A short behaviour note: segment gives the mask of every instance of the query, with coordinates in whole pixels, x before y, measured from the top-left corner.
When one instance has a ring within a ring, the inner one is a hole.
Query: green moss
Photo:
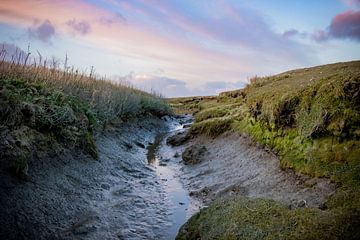
[[[216,201],[209,206],[190,218],[188,222],[180,229],[177,240],[186,239],[279,239],[337,239],[341,236],[341,232],[334,233],[333,230],[335,223],[334,214],[329,211],[323,211],[319,209],[299,209],[291,210],[286,206],[271,200],[263,199],[250,199],[239,197],[233,199]]]
[[[231,126],[233,122],[233,120],[229,118],[217,118],[215,119],[207,120],[193,124],[190,129],[189,132],[190,135],[194,136],[202,134],[213,137],[216,137],[225,132],[231,129]]]
[[[216,118],[225,116],[227,113],[227,111],[223,108],[211,108],[200,112],[197,114],[195,116],[197,122],[200,122],[210,118]]]

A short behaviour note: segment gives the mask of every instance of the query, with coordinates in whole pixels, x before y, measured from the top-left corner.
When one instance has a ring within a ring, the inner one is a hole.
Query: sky
[[[293,69],[343,61],[360,60],[360,0],[307,0],[297,1],[273,0],[105,0],[0,0],[0,41],[10,54],[17,48],[27,51],[29,47],[33,57],[40,54],[47,59],[55,58],[64,61],[67,55],[70,64],[82,71],[88,71],[93,66],[97,74],[116,81],[124,81],[144,90],[159,93],[167,97],[202,95],[214,95],[220,92],[244,87],[251,77],[270,75]]]

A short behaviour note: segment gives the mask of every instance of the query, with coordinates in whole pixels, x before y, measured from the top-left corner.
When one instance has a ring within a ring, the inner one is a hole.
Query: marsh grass
[[[115,82],[101,78],[95,74],[93,66],[89,73],[79,71],[72,67],[68,67],[67,57],[62,68],[56,60],[44,60],[40,54],[38,58],[30,58],[31,54],[18,51],[10,59],[3,47],[0,53],[0,121],[1,137],[11,139],[10,144],[2,145],[1,159],[10,159],[15,158],[29,160],[40,152],[58,152],[61,145],[67,149],[77,147],[83,150],[94,158],[98,158],[98,152],[94,137],[94,131],[101,131],[105,126],[113,121],[128,121],[132,118],[145,118],[150,115],[159,117],[172,113],[168,104],[158,95],[147,93],[134,88],[128,84]],[[22,161],[14,160],[15,169],[22,169]],[[18,130],[25,134],[17,134]]]
[[[119,118],[126,118],[146,113],[150,113],[156,115],[164,115],[170,113],[170,108],[160,95],[150,94],[139,90],[124,82],[114,82],[98,76],[95,72],[94,67],[91,67],[90,72],[81,72],[73,67],[68,66],[68,59],[66,57],[62,67],[56,59],[47,60],[42,58],[41,54],[36,58],[31,58],[29,52],[25,54],[20,51],[11,57],[11,61],[5,61],[8,59],[6,50],[3,48],[0,54],[0,79],[12,78],[26,81],[26,82],[39,84],[77,98],[78,100],[89,104],[97,118],[102,121],[108,121]]]

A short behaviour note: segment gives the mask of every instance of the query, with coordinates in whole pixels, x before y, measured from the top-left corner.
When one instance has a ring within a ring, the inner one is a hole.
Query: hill
[[[222,93],[215,98],[194,98],[171,99],[170,104],[176,109],[195,114],[196,122],[189,130],[189,135],[193,138],[203,135],[215,138],[227,131],[235,131],[248,136],[278,156],[282,169],[292,169],[297,172],[316,178],[329,178],[337,187],[336,193],[331,196],[321,208],[303,208],[291,210],[278,203],[264,199],[250,199],[238,197],[234,199],[218,200],[191,218],[179,232],[178,239],[330,239],[356,239],[360,237],[360,205],[358,200],[360,193],[360,61],[339,63],[290,71],[273,76],[252,78],[250,82],[244,89]]]

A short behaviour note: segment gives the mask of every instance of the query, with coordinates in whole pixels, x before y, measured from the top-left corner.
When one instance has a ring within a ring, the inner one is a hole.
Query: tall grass
[[[29,83],[36,83],[52,89],[56,89],[76,98],[83,102],[90,104],[92,110],[99,120],[108,121],[118,118],[125,118],[150,113],[156,115],[163,115],[171,113],[170,107],[165,103],[161,97],[154,94],[150,94],[139,90],[133,87],[129,84],[116,82],[100,77],[96,74],[92,66],[89,73],[80,71],[75,68],[68,65],[68,60],[67,56],[61,67],[60,62],[54,59],[44,59],[39,52],[37,57],[31,57],[31,53],[18,50],[10,57],[3,45],[0,54],[0,79],[14,78],[23,80]]]

